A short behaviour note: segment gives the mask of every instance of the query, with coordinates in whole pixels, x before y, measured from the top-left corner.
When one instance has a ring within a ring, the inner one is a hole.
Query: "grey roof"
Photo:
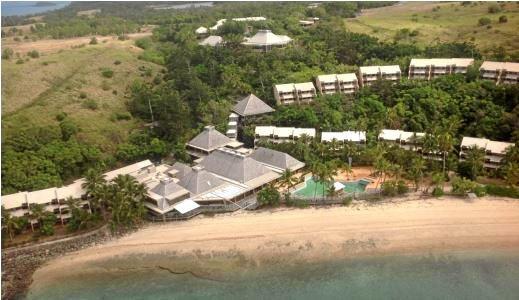
[[[241,44],[248,45],[260,46],[279,45],[284,45],[290,43],[292,39],[285,35],[277,35],[271,32],[271,30],[259,30],[254,36],[250,38],[246,38],[246,40]]]
[[[175,177],[179,178],[183,176],[187,173],[191,171],[191,167],[183,163],[177,162],[175,162],[172,166],[172,167],[167,170],[169,172],[173,170],[176,170],[177,172],[175,175]]]
[[[269,106],[264,102],[256,96],[254,94],[250,94],[241,100],[234,106],[233,111],[242,116],[249,116],[256,115],[273,112],[275,110]]]
[[[262,147],[257,148],[254,152],[249,156],[256,160],[267,165],[275,167],[284,170],[289,169],[293,171],[304,167],[304,164],[288,154],[278,151]]]
[[[172,200],[180,196],[185,195],[189,193],[189,191],[185,189],[181,186],[176,183],[171,179],[167,180],[162,180],[155,186],[149,190],[150,193],[154,193],[150,196],[155,199],[159,208],[163,210],[170,206],[167,200]],[[152,196],[154,194],[158,195],[160,197]]]
[[[189,146],[207,151],[211,151],[217,148],[224,146],[232,140],[226,136],[215,129],[214,126],[206,126],[202,132],[190,141],[188,143]]]
[[[167,181],[163,181],[161,180],[155,187],[150,190],[152,192],[158,195],[165,197],[167,197],[172,194],[185,190],[183,187],[176,183],[171,180]]]
[[[200,164],[208,171],[224,177],[226,177],[238,182],[244,183],[264,175],[270,172],[270,170],[260,163],[252,158],[247,156],[241,155],[228,150],[219,149],[208,155]]]
[[[180,178],[179,184],[188,190],[194,195],[199,194],[206,191],[224,184],[224,181],[220,179],[214,175],[204,170],[199,167],[194,167],[181,177]]]

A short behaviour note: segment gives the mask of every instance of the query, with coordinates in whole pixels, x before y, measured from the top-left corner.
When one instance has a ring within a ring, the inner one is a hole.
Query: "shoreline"
[[[469,202],[458,198],[445,197],[440,199],[416,200],[378,204],[358,204],[348,207],[338,206],[300,209],[296,208],[282,208],[250,212],[242,212],[200,217],[188,221],[149,225],[136,232],[112,241],[65,255],[47,262],[34,273],[31,288],[39,288],[73,276],[84,276],[88,274],[108,274],[119,271],[159,269],[175,273],[191,273],[192,276],[216,280],[231,269],[240,271],[275,264],[293,264],[370,256],[434,254],[476,250],[519,250],[519,201],[506,198],[488,197]]]

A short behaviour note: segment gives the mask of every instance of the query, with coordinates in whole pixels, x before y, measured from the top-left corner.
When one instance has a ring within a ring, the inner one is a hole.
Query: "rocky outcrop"
[[[106,225],[99,229],[80,235],[63,239],[29,246],[6,249],[2,250],[2,299],[16,299],[23,298],[32,281],[32,275],[37,268],[50,259],[61,256],[68,253],[96,245],[107,241],[113,239],[122,234],[122,233],[114,235],[109,230]]]

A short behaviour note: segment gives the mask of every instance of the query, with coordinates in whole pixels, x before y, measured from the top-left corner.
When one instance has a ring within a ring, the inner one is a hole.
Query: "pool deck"
[[[377,186],[377,181],[381,180],[380,178],[372,177],[371,174],[373,172],[373,168],[369,167],[353,167],[351,173],[346,172],[343,170],[339,171],[337,176],[334,176],[335,181],[344,182],[353,181],[357,181],[365,178],[369,178],[372,180],[366,187],[366,189],[375,189]]]

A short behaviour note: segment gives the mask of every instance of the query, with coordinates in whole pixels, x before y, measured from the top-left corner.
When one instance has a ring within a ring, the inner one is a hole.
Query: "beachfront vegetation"
[[[281,198],[280,194],[277,189],[273,186],[269,185],[265,187],[259,192],[258,191],[257,197],[258,201],[261,206],[278,206],[280,203]]]

